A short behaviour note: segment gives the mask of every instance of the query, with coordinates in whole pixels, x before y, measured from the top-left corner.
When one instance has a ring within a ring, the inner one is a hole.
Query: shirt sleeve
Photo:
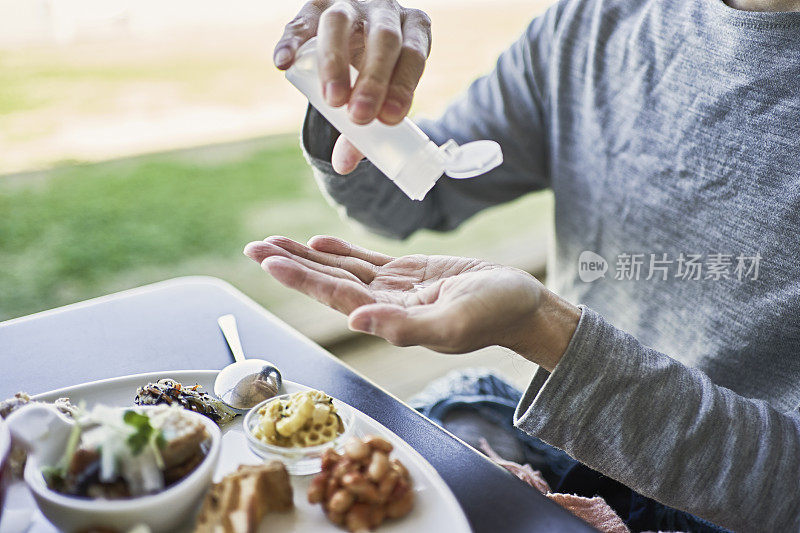
[[[705,374],[639,343],[635,338],[613,327],[591,309],[584,308],[576,331],[562,359],[550,375],[540,368],[517,408],[514,422],[520,429],[562,449],[577,460],[651,498],[736,531],[799,531],[800,523],[800,420],[795,412],[783,414],[764,401],[746,398],[713,383]]]
[[[353,173],[343,176],[336,174],[329,162],[333,144],[338,134],[320,114],[310,107],[305,120],[302,137],[304,152],[313,170],[315,178],[326,196],[347,217],[378,233],[402,239],[419,229],[450,230],[482,209],[509,201],[529,192],[545,188],[549,185],[544,91],[557,12],[552,9],[533,21],[521,37],[500,56],[493,71],[473,82],[467,91],[450,105],[438,120],[421,120],[418,124],[438,145],[452,138],[460,144],[479,139],[490,139],[500,143],[504,156],[504,163],[489,173],[470,180],[440,179],[423,201],[412,201],[392,182],[366,160],[362,161]]]

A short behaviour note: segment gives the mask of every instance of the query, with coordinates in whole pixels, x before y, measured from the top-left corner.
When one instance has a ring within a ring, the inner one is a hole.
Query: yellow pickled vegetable
[[[259,410],[259,418],[254,430],[255,437],[268,444],[286,447],[308,447],[332,441],[343,432],[343,425],[330,397],[320,390],[294,393],[285,398],[273,400]]]

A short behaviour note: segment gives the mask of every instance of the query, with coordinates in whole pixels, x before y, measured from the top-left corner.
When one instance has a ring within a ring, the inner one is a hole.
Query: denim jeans
[[[513,413],[522,393],[488,370],[471,369],[455,372],[435,381],[410,401],[411,405],[432,420],[446,428],[467,442],[477,447],[478,438],[484,437],[503,458],[521,463],[528,463],[541,472],[553,492],[575,494],[588,497],[601,496],[617,513],[632,531],[680,531],[706,533],[722,533],[726,530],[691,514],[671,508],[644,496],[580,463],[563,452],[525,433],[513,426]]]

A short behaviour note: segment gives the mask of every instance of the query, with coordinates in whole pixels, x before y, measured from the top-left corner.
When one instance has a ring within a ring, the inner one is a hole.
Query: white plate
[[[375,420],[355,409],[356,434],[378,434],[390,441],[395,447],[393,454],[405,464],[413,478],[415,494],[415,506],[410,514],[398,521],[387,521],[377,530],[387,533],[442,531],[457,533],[471,531],[461,507],[443,480],[429,463],[404,441]],[[201,371],[172,371],[141,374],[98,381],[57,390],[35,396],[36,400],[53,401],[60,397],[69,397],[73,403],[84,401],[87,407],[100,403],[115,406],[132,406],[137,387],[164,378],[171,378],[188,385],[199,383],[207,391],[213,391],[213,383],[218,370]],[[299,532],[343,531],[332,524],[324,516],[320,505],[309,505],[305,496],[312,476],[292,476],[295,509],[288,513],[268,514],[261,531]],[[0,533],[51,533],[57,531],[40,513],[23,483],[15,481],[8,492],[0,528]],[[260,459],[249,450],[242,425],[243,416],[239,416],[224,428],[220,459],[214,478],[216,482],[241,464],[258,464]],[[309,389],[305,386],[284,380],[284,390],[289,393]]]

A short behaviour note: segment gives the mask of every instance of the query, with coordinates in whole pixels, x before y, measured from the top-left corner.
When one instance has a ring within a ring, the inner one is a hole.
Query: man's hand
[[[310,0],[285,28],[284,34],[276,45],[273,58],[276,66],[283,71],[291,66],[298,48],[314,36],[318,36],[318,54],[323,95],[330,105],[337,107],[347,104],[351,120],[358,124],[367,124],[376,118],[389,125],[399,123],[409,111],[414,93],[423,71],[431,46],[430,20],[424,12],[401,7],[395,0]],[[340,136],[334,147],[332,162],[336,171],[342,174],[350,173],[363,157],[345,138]],[[352,63],[359,71],[359,75],[351,90],[349,67]]]
[[[487,346],[502,345],[550,370],[555,366],[568,345],[580,316],[579,310],[548,291],[532,276],[520,270],[473,259],[455,257],[414,255],[395,258],[358,247],[332,237],[313,237],[306,246],[284,237],[272,237],[247,244],[244,252],[280,282],[348,315],[350,328],[382,337],[398,346],[421,345],[442,353],[467,353]]]

